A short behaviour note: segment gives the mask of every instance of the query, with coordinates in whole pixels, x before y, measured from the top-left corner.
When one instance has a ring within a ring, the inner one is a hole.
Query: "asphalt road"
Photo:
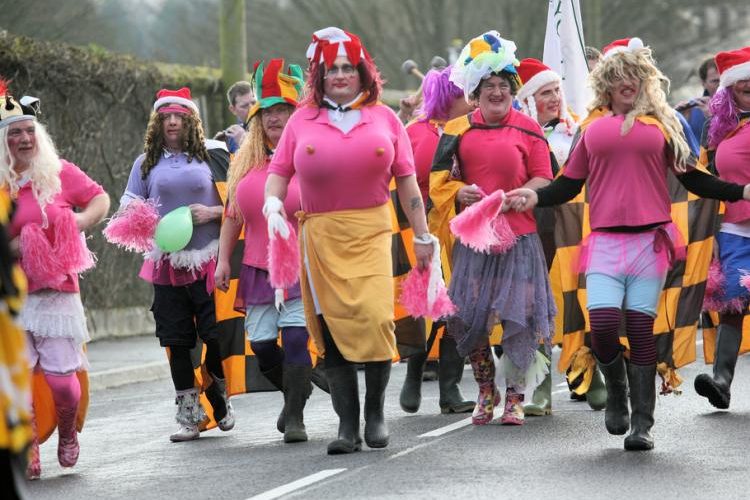
[[[691,389],[694,376],[706,368],[700,360],[682,370],[684,394],[658,397],[654,432],[657,446],[652,452],[624,452],[621,437],[606,434],[602,412],[591,411],[585,403],[570,402],[560,374],[555,373],[553,416],[529,418],[523,427],[507,427],[494,423],[480,427],[465,425],[468,415],[439,415],[437,382],[425,382],[422,408],[415,416],[401,412],[398,397],[406,365],[395,365],[386,399],[386,410],[391,432],[391,444],[384,450],[368,450],[348,456],[326,456],[326,445],[336,434],[337,422],[328,395],[316,389],[309,400],[305,416],[310,442],[285,445],[274,425],[282,400],[280,393],[253,394],[232,398],[238,416],[235,430],[225,433],[212,429],[195,442],[171,444],[167,436],[175,430],[171,381],[163,380],[93,392],[88,420],[81,436],[81,455],[77,467],[63,471],[56,462],[56,435],[42,446],[42,479],[29,484],[30,499],[164,499],[179,498],[225,500],[277,497],[315,499],[354,498],[550,498],[558,499],[633,498],[747,498],[748,447],[750,434],[750,357],[739,358],[730,411],[715,411]],[[465,395],[474,398],[476,386],[467,367],[463,383]]]

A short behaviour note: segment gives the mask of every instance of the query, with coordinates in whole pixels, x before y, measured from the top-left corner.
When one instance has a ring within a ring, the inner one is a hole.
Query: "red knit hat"
[[[152,109],[157,112],[160,107],[169,104],[179,104],[193,110],[197,115],[198,109],[196,105],[192,100],[190,89],[186,87],[183,87],[177,90],[162,89],[158,91],[156,96],[157,98]]]
[[[715,57],[715,61],[720,75],[720,88],[725,88],[730,86],[739,81],[750,79],[750,47],[745,47],[740,49],[718,53]]]
[[[610,56],[619,52],[631,51],[645,47],[643,42],[640,38],[634,37],[632,38],[618,39],[605,46],[602,50],[603,56],[606,57]]]

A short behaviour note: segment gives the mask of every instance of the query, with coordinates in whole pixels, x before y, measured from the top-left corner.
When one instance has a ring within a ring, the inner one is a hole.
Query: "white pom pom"
[[[637,37],[634,37],[629,40],[628,45],[628,49],[632,51],[638,49],[640,49],[644,47],[644,43],[641,39]]]

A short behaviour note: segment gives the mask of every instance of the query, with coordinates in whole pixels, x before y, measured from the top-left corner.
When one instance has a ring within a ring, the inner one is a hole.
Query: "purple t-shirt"
[[[189,163],[184,153],[172,154],[165,151],[160,160],[144,180],[141,175],[141,165],[146,155],[140,155],[133,165],[122,202],[130,198],[138,197],[157,200],[157,209],[161,217],[179,207],[194,204],[202,204],[209,207],[223,205],[216,189],[209,165],[195,158]],[[194,226],[192,237],[185,250],[201,249],[219,237],[220,221],[216,220],[205,224]]]

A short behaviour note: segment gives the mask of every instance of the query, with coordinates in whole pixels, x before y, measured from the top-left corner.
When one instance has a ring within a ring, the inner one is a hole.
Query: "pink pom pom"
[[[61,284],[65,279],[65,274],[59,261],[54,257],[53,248],[43,230],[38,224],[33,223],[23,226],[20,233],[21,263],[22,268],[29,280],[41,288],[53,288]]]
[[[720,263],[717,259],[713,259],[709,267],[703,304],[703,309],[709,311],[719,311],[724,309],[726,305],[723,301],[725,278]]]
[[[458,237],[463,244],[479,252],[487,253],[491,251],[504,252],[514,245],[516,239],[504,215],[500,213],[505,194],[502,190],[498,190],[466,209],[460,214],[451,220],[450,225],[452,233]]]
[[[499,243],[491,247],[491,253],[504,253],[511,249],[515,245],[517,238],[513,232],[507,219],[504,214],[500,214],[494,221],[493,225],[493,229]]]
[[[141,252],[148,252],[153,248],[154,244],[153,238],[159,221],[159,215],[154,201],[138,198],[133,200],[115,214],[109,221],[103,232],[106,240],[130,251]]]
[[[87,247],[83,236],[77,226],[74,214],[71,210],[65,210],[60,213],[54,224],[55,234],[55,240],[54,253],[62,269],[65,274],[78,274],[95,267],[95,256]]]
[[[428,304],[428,291],[430,272],[429,268],[421,270],[417,268],[412,269],[401,283],[401,292],[399,298],[400,303],[412,317],[422,317],[427,316],[437,319],[455,314],[457,309],[450,299],[447,293],[447,289],[443,283],[440,283],[438,288],[437,297],[431,308]]]
[[[275,233],[274,237],[269,238],[268,251],[268,259],[269,281],[272,287],[279,289],[286,289],[291,287],[297,283],[299,279],[300,259],[299,247],[296,234],[292,225],[287,221],[290,233],[287,239],[286,239]]]
[[[750,291],[750,274],[748,271],[744,270],[740,270],[741,274],[741,276],[739,280],[739,284],[745,288]]]

